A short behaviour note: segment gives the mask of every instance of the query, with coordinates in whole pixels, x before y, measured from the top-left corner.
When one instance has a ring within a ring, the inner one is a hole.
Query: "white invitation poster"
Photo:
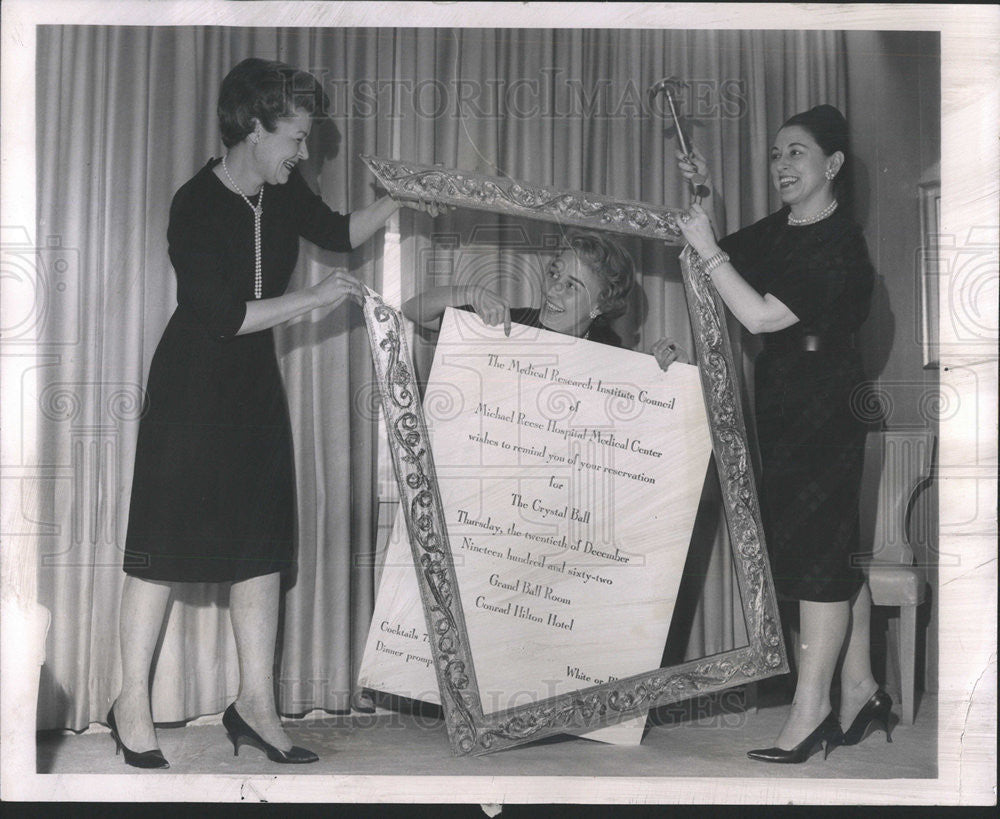
[[[663,373],[652,356],[514,324],[509,338],[471,313],[449,310],[444,318],[423,403],[483,711],[489,713],[646,671],[660,665],[711,448],[698,368],[677,363]],[[400,514],[389,543],[359,681],[363,686],[415,699],[438,702],[437,687],[410,547]],[[587,735],[608,741],[638,742],[645,719],[640,718]]]

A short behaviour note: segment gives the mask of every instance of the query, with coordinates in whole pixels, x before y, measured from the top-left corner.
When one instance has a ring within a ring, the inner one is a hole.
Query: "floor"
[[[317,763],[295,767],[294,774],[325,775],[379,775],[657,777],[723,777],[843,779],[934,778],[937,774],[937,701],[933,695],[922,695],[915,725],[894,725],[890,746],[881,729],[856,746],[836,748],[825,761],[820,752],[801,765],[771,765],[748,760],[745,750],[772,745],[788,709],[786,693],[761,689],[758,694],[758,710],[745,710],[741,690],[659,709],[650,716],[646,734],[640,746],[622,747],[571,737],[556,737],[482,757],[456,757],[451,754],[444,722],[435,712],[408,714],[381,708],[371,715],[332,716],[315,713],[302,720],[286,720],[287,731],[295,743],[314,750],[321,758]],[[179,727],[157,727],[161,749],[171,764],[170,770],[147,772],[131,768],[113,754],[114,746],[106,727],[96,724],[81,734],[47,732],[39,735],[37,763],[39,773],[67,774],[78,773],[171,776],[178,774],[291,774],[289,767],[270,762],[260,750],[243,745],[237,758],[216,714]]]

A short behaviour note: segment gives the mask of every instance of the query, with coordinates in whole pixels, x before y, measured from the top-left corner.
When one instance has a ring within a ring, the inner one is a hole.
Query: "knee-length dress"
[[[722,240],[719,245],[728,253],[734,266],[761,295],[772,293],[800,319],[798,323],[781,331],[764,335],[764,347],[755,362],[756,427],[762,466],[760,497],[764,531],[777,592],[784,598],[825,602],[849,600],[864,581],[857,557],[860,553],[858,504],[866,428],[851,406],[857,403],[856,389],[864,379],[860,357],[852,338],[867,316],[875,275],[860,228],[839,210],[820,222],[805,226],[787,225],[788,208],[782,210]]]
[[[168,233],[169,254],[176,275],[178,303],[153,356],[139,430],[123,568],[128,574],[152,580],[212,582],[241,580],[288,569],[294,561],[295,483],[289,415],[271,329],[236,335],[245,318],[246,302],[254,299],[255,254],[253,213],[241,196],[229,190],[211,170],[220,160],[213,159],[177,191],[171,206]],[[350,251],[349,216],[331,211],[294,170],[285,185],[265,185],[261,225],[262,299],[283,295],[298,257],[300,235],[324,249]]]

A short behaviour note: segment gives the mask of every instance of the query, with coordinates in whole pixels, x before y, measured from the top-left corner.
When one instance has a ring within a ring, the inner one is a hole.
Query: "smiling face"
[[[278,118],[274,132],[270,132],[261,127],[258,131],[259,140],[253,147],[254,160],[257,171],[266,183],[274,185],[287,183],[292,168],[301,160],[308,158],[306,143],[312,124],[312,119],[309,113],[299,109],[294,116]]]
[[[591,323],[590,311],[595,307],[599,307],[599,298],[604,288],[604,280],[571,249],[565,249],[553,260],[545,272],[543,280],[543,302],[539,317],[542,325],[550,330],[582,338]]]
[[[838,171],[844,157],[839,151],[827,157],[807,129],[793,124],[780,130],[771,151],[770,168],[772,183],[779,193],[783,203],[790,206],[794,216],[811,216],[830,203],[833,198],[832,182],[825,175],[828,169]]]

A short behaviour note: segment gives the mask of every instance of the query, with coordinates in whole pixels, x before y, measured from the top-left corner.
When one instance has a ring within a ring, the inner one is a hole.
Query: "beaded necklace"
[[[263,185],[259,192],[258,204],[254,206],[247,195],[243,192],[235,182],[229,172],[224,157],[221,164],[224,172],[231,185],[246,203],[253,213],[254,219],[255,263],[254,288],[254,297],[259,300],[262,296],[262,267],[261,244],[261,220],[263,208]]]
[[[795,218],[789,213],[787,220],[788,225],[797,226],[809,225],[820,221],[828,217],[835,211],[838,206],[838,202],[835,198],[831,203],[816,214],[810,217],[800,218]]]

